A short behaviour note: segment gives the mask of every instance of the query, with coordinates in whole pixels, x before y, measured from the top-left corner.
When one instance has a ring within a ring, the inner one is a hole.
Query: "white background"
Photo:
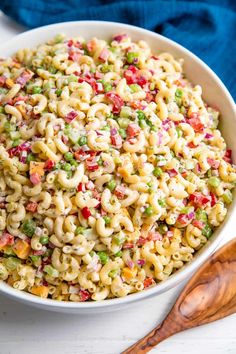
[[[118,354],[143,336],[164,318],[184,284],[158,297],[133,305],[129,308],[121,311],[99,315],[92,315],[86,316],[61,314],[39,310],[16,303],[0,295],[0,354],[77,354]],[[178,334],[167,340],[151,351],[152,354],[232,354],[236,354],[236,316],[234,315],[214,323],[207,325]],[[0,14],[0,43],[25,30]],[[227,239],[235,236],[234,229]]]

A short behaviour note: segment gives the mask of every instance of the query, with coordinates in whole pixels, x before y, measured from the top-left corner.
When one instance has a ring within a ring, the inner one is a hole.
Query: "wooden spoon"
[[[236,312],[236,237],[221,248],[204,263],[189,281],[183,290],[172,309],[162,323],[135,344],[126,350],[121,354],[142,354],[146,353],[163,340],[178,332],[217,320],[232,314]]]

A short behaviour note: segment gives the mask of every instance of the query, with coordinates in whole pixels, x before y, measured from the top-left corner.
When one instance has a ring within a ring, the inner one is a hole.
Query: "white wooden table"
[[[16,303],[0,295],[0,354],[49,354],[53,353],[60,354],[117,354],[140,338],[150,330],[164,317],[183,285],[162,295],[138,304],[133,305],[129,308],[121,311],[99,315],[92,315],[88,316],[60,314],[42,311]],[[236,354],[236,316],[231,316],[217,322],[176,335],[162,343],[150,353],[167,354]],[[0,12],[0,44],[5,40],[7,40],[24,29],[6,18]],[[231,229],[230,236],[235,236],[235,230]]]

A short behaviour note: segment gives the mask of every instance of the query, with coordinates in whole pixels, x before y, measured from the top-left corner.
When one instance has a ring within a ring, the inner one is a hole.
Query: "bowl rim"
[[[44,308],[50,310],[55,309],[77,309],[82,311],[88,309],[103,308],[107,310],[120,305],[125,305],[155,296],[175,287],[185,279],[186,279],[209,257],[223,238],[222,230],[229,224],[231,218],[230,216],[214,234],[214,240],[210,241],[203,247],[202,252],[198,253],[191,262],[186,265],[167,279],[148,289],[119,298],[107,299],[102,301],[80,302],[61,301],[41,298],[26,292],[17,290],[8,285],[4,281],[0,281],[0,293],[22,302]],[[175,48],[183,52],[192,60],[208,72],[209,76],[213,78],[216,84],[221,87],[235,115],[236,111],[234,101],[228,90],[223,83],[210,67],[194,54],[183,46],[168,38],[152,31],[135,26],[118,22],[102,21],[67,21],[40,27],[26,31],[15,36],[8,41],[4,42],[0,45],[0,51],[4,53],[4,49],[13,47],[14,43],[19,39],[27,39],[28,36],[36,35],[40,32],[47,32],[51,29],[65,30],[73,26],[79,27],[88,26],[93,27],[102,26],[114,31],[116,33],[116,27],[125,31],[134,31],[142,36],[144,34],[156,40],[160,39]],[[231,214],[236,205],[236,200],[235,198],[230,208]],[[39,44],[35,39],[35,45]]]

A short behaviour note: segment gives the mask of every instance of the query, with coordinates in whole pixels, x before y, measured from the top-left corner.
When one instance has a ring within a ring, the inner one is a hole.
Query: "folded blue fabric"
[[[236,100],[235,70],[236,62],[236,42],[235,38],[236,20],[236,0],[204,0],[200,1],[186,0],[127,0],[69,0],[65,1],[61,0],[0,0],[0,8],[3,12],[19,22],[31,28],[58,22],[77,20],[100,20],[121,22],[130,24],[145,28],[162,34],[181,44],[193,52],[206,62],[218,75],[225,84]]]

